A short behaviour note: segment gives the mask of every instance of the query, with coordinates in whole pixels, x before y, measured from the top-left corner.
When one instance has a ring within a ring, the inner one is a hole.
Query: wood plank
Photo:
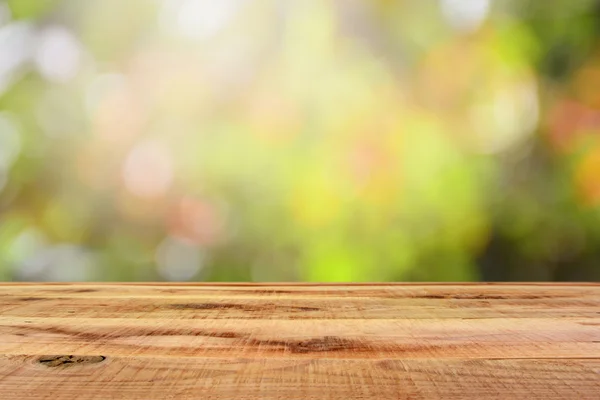
[[[0,317],[0,354],[17,354],[21,352],[35,354],[55,353],[100,352],[104,355],[136,355],[140,350],[153,354],[177,356],[227,357],[310,357],[317,353],[336,358],[367,358],[384,356],[391,359],[418,358],[519,358],[600,356],[600,319],[575,319],[553,320],[546,319],[418,320],[403,319],[395,320],[254,320],[220,319],[202,320],[167,318],[161,319],[140,317],[131,319],[59,318],[20,318]]]
[[[597,399],[600,392],[600,285],[499,284],[375,284],[371,285],[221,284],[53,284],[0,284],[0,399],[34,398],[231,399],[377,399],[558,398]]]
[[[278,359],[197,359],[170,357],[108,357],[102,361],[79,359],[48,362],[52,357],[19,356],[0,357],[0,398],[11,399],[26,393],[29,398],[50,399],[60,398],[111,399],[296,399],[480,399],[496,398],[517,399],[597,399],[600,392],[600,361],[573,359],[558,361],[544,359],[540,360],[382,360]]]
[[[0,314],[6,316],[45,315],[51,307],[53,316],[68,317],[75,313],[77,317],[114,318],[121,316],[128,318],[144,312],[146,318],[163,318],[176,307],[181,317],[198,318],[276,319],[295,318],[318,319],[355,318],[359,319],[400,318],[530,318],[597,317],[600,306],[600,286],[566,287],[553,288],[551,297],[543,286],[508,285],[502,288],[487,285],[471,286],[416,286],[347,287],[331,286],[301,287],[211,287],[204,286],[174,287],[125,285],[105,286],[17,286],[0,286]]]

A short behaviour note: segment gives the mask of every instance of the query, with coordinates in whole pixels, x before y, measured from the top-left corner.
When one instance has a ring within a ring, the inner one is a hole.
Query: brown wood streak
[[[79,399],[129,398],[138,399],[407,399],[558,398],[599,399],[600,376],[600,285],[586,284],[559,285],[541,284],[350,284],[346,285],[276,284],[62,284],[0,284],[0,399],[75,397]]]

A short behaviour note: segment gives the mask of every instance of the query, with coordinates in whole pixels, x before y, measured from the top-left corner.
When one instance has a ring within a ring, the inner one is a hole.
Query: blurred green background
[[[0,280],[45,281],[529,281],[600,281],[600,1],[588,0],[77,0],[0,0]]]

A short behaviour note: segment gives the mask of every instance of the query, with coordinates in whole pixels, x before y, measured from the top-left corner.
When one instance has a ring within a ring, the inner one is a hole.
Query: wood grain
[[[600,285],[586,284],[370,284],[329,285],[299,284],[29,284],[0,284],[0,399],[44,398],[113,399],[470,399],[494,398],[600,399]]]

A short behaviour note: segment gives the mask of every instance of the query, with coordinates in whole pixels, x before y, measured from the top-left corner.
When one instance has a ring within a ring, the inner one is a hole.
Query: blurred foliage
[[[599,280],[600,273],[600,2],[593,0],[500,0],[314,0],[290,1],[266,0],[0,0],[0,280],[73,280],[342,281]]]

